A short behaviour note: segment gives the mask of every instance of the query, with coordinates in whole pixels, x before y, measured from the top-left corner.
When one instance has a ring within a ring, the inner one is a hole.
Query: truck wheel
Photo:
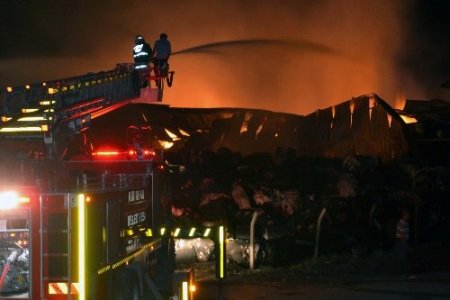
[[[115,295],[115,300],[140,300],[140,296],[139,289],[137,274],[132,270],[126,269],[121,271],[118,275],[116,279],[116,287],[117,287]]]

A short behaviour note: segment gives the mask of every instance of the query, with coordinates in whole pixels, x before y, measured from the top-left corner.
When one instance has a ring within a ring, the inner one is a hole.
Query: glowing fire
[[[376,105],[376,101],[374,97],[370,97],[369,100],[369,120],[371,120],[372,112]]]
[[[403,92],[398,92],[396,95],[394,102],[394,108],[397,109],[403,110],[406,102],[406,97]]]
[[[332,115],[332,120],[330,126],[331,130],[334,126],[334,120],[336,111],[335,106],[333,106],[331,107]]]
[[[389,127],[390,129],[392,125],[392,114],[391,116],[388,112],[387,114],[387,118]]]
[[[179,129],[179,131],[181,134],[181,135],[189,137],[190,135],[190,134],[182,129]]]
[[[241,134],[247,132],[248,130],[248,123],[252,117],[254,115],[252,114],[247,112],[245,115],[244,121],[243,122],[241,126],[240,132]]]
[[[161,146],[165,149],[170,149],[174,144],[175,143],[168,141],[161,140],[157,141],[159,142]]]
[[[166,128],[165,129],[166,134],[174,141],[177,140],[181,139],[178,136]]]
[[[355,104],[355,103],[352,98],[352,102],[351,100],[349,105],[350,113],[350,127],[352,127],[353,115]]]
[[[404,109],[406,102],[406,97],[403,92],[398,92],[395,99],[394,104],[395,109],[402,110]],[[416,119],[413,117],[408,116],[400,114],[400,116],[402,119],[406,124],[410,124],[417,123],[417,119]]]
[[[409,117],[404,115],[400,115],[400,116],[405,123],[408,124],[413,124],[418,122],[416,118],[412,117]]]

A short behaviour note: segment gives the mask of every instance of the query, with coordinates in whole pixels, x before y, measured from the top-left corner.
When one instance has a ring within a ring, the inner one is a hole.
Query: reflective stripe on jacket
[[[147,65],[151,62],[150,61],[152,54],[152,52],[151,47],[146,43],[144,42],[140,44],[136,44],[133,49],[133,54],[134,60],[136,65]]]

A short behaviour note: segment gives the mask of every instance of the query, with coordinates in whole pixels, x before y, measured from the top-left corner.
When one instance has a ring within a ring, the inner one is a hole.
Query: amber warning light
[[[0,209],[4,210],[6,209],[10,209],[18,207],[21,204],[27,203],[31,202],[29,197],[21,196],[15,192],[13,191],[3,191],[5,192],[0,192]]]

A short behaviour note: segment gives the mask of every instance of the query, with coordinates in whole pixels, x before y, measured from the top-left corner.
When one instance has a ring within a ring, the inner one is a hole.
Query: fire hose
[[[9,256],[7,259],[7,261],[3,269],[0,279],[0,292],[3,288],[3,285],[5,281],[7,275],[10,270],[11,264],[12,263],[16,261],[18,254],[18,252],[17,251],[13,251]]]

